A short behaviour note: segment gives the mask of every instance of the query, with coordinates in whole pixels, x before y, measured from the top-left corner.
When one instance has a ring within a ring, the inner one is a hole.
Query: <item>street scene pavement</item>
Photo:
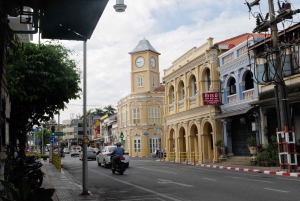
[[[67,155],[62,160],[63,167],[60,173],[54,165],[48,162],[44,162],[43,170],[47,174],[42,185],[46,188],[52,188],[56,189],[53,199],[54,201],[61,200],[69,201],[74,200],[122,200],[126,201],[133,200],[171,200],[175,201],[202,200],[217,200],[221,199],[236,200],[298,200],[300,194],[298,187],[300,180],[300,173],[292,173],[286,174],[280,171],[279,167],[235,166],[216,164],[195,165],[166,162],[148,157],[131,157],[130,166],[123,175],[112,175],[110,168],[99,167],[95,161],[88,160],[88,188],[90,195],[80,195],[82,192],[82,161],[77,157],[71,157]]]

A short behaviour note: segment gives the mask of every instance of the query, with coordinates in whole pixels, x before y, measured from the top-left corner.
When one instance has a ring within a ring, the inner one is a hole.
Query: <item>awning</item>
[[[212,117],[212,119],[219,119],[229,117],[238,115],[247,113],[249,111],[254,108],[246,108],[248,109],[244,109],[231,112],[226,113]]]

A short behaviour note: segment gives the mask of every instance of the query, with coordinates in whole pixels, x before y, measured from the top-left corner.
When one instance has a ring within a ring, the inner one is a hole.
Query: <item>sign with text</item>
[[[203,99],[204,105],[219,105],[220,103],[219,92],[205,92],[207,93],[203,93]]]

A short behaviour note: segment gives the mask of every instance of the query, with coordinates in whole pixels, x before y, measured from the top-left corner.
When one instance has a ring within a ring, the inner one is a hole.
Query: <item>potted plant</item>
[[[219,159],[227,159],[228,148],[225,146],[223,144],[222,140],[218,140],[215,144],[215,146],[219,147],[217,148],[218,152],[220,155]]]
[[[246,140],[248,144],[248,146],[250,153],[251,154],[253,155],[251,159],[251,161],[256,161],[257,150],[256,137],[255,139],[254,135],[249,135],[249,136]]]
[[[41,156],[41,157],[44,161],[48,159],[49,157],[49,155],[44,155],[46,154],[42,155]]]

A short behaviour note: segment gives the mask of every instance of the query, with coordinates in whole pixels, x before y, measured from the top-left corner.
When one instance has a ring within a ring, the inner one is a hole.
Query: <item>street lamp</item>
[[[124,0],[116,0],[116,5],[113,6],[116,12],[124,12],[127,6],[124,4]]]
[[[88,41],[83,41],[83,126],[84,124],[83,133],[83,142],[82,140],[83,146],[83,154],[82,161],[83,161],[82,165],[83,169],[82,173],[83,183],[82,181],[83,187],[81,195],[88,195],[90,194],[87,189],[87,182],[88,174],[87,165],[88,167],[87,160],[87,149],[88,139],[87,135],[86,114],[86,96],[87,92],[86,81],[86,74],[87,76],[86,69],[86,42]],[[124,0],[116,0],[116,4],[114,7],[115,11],[118,12],[124,12],[127,6],[124,4]]]

